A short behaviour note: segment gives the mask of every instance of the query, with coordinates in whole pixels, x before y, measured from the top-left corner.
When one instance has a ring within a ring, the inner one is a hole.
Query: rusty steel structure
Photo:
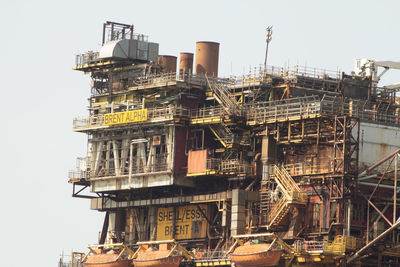
[[[396,92],[400,89],[399,85],[379,86],[379,79],[388,69],[398,69],[400,64],[389,61],[357,60],[354,72],[349,74],[297,66],[284,68],[267,66],[252,70],[248,75],[218,78],[219,42],[196,42],[195,69],[193,73],[193,53],[181,53],[178,72],[176,57],[158,56],[158,45],[133,32],[133,27],[106,22],[102,46],[98,54],[91,52],[81,55],[74,69],[91,75],[92,81],[88,116],[74,119],[73,130],[88,135],[88,155],[78,158],[77,168],[68,173],[74,197],[89,198],[91,209],[105,213],[104,225],[99,236],[99,245],[120,244],[133,252],[124,258],[136,266],[229,266],[233,264],[240,266],[399,266],[400,248],[398,197],[398,155],[400,151],[400,107]],[[131,42],[134,51],[120,52],[123,42]],[[114,42],[121,42],[121,46],[111,46]],[[120,255],[120,249],[111,255]],[[111,36],[108,43],[104,36]],[[379,68],[385,69],[378,75]]]

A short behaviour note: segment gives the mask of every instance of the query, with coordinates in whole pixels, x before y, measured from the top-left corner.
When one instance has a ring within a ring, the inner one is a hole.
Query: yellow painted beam
[[[217,171],[213,170],[207,170],[204,172],[198,173],[194,173],[186,174],[187,177],[197,176],[212,175],[217,174]]]

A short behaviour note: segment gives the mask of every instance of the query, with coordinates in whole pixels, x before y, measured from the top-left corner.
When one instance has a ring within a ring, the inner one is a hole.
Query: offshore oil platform
[[[103,26],[102,45],[98,51],[91,51],[77,56],[74,69],[91,75],[91,91],[88,117],[73,119],[73,130],[88,135],[87,156],[78,158],[77,167],[68,174],[73,188],[73,197],[90,198],[90,208],[105,213],[104,225],[99,235],[98,244],[89,245],[89,253],[73,253],[70,260],[61,259],[59,266],[153,266],[239,266],[400,266],[400,217],[397,198],[398,162],[400,150],[400,105],[396,93],[400,88],[400,84],[380,86],[379,80],[389,69],[400,69],[400,62],[356,59],[354,71],[348,74],[298,66],[281,68],[264,65],[242,76],[218,77],[219,42],[197,42],[195,53],[180,53],[179,65],[175,56],[159,55],[159,44],[148,41],[148,37],[134,32],[134,26],[107,21]],[[267,52],[272,31],[268,27]]]

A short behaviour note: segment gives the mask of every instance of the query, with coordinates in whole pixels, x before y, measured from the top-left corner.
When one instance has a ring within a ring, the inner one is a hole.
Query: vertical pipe
[[[132,24],[130,27],[130,39],[133,39],[133,36],[134,28]]]
[[[393,207],[393,223],[394,225],[396,221],[396,217],[397,201],[397,170],[398,166],[397,165],[398,159],[398,155],[396,152],[395,161],[395,166],[394,183],[394,190]]]
[[[348,199],[347,208],[347,236],[350,236],[350,232],[351,218],[351,199]]]
[[[154,170],[155,164],[155,147],[154,147],[152,142],[150,142],[149,145],[150,147],[148,156],[146,166],[146,172],[151,172],[156,170]]]
[[[129,139],[124,139],[122,140],[121,149],[121,157],[120,170],[120,174],[126,174],[126,162],[128,154]]]
[[[115,40],[114,39],[114,23],[111,23],[111,41]]]
[[[204,129],[202,129],[202,150],[204,150],[204,148],[205,136]]]
[[[370,215],[369,212],[370,214],[369,209],[369,204],[367,201],[367,223],[366,238],[366,244],[370,243],[369,242],[369,223],[370,225],[369,219]]]
[[[130,142],[130,153],[129,168],[129,188],[131,188],[132,171],[133,161],[133,144],[134,143]]]
[[[166,139],[165,137],[166,142],[167,154],[167,169],[173,171],[174,169],[174,164],[175,146],[175,135],[174,137],[175,131],[176,131],[175,126],[170,126],[168,127],[168,131],[166,134]]]
[[[173,226],[172,233],[172,239],[175,239],[176,237],[176,230],[175,232],[176,224],[176,217],[177,209],[175,205],[173,208],[173,223],[172,228]]]
[[[109,175],[110,173],[110,164],[111,148],[111,141],[107,141],[106,148],[106,160],[105,165],[106,175]]]
[[[90,153],[90,169],[89,178],[91,174],[93,174],[96,168],[97,153],[98,145],[99,142],[91,142]]]

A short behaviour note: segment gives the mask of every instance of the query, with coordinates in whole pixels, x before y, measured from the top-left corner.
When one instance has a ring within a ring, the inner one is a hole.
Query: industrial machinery
[[[135,266],[229,266],[233,264],[240,266],[321,266],[397,266],[400,255],[399,243],[397,197],[398,156],[400,143],[400,105],[397,97],[398,85],[379,87],[379,79],[388,69],[397,69],[400,63],[387,61],[357,60],[355,71],[349,74],[296,66],[285,68],[266,66],[244,76],[218,77],[219,44],[215,42],[197,42],[195,54],[182,52],[177,70],[177,57],[158,55],[158,44],[149,42],[145,35],[135,34],[133,25],[105,22],[103,29],[103,44],[99,51],[91,51],[77,57],[75,69],[92,76],[88,117],[73,119],[73,130],[88,135],[88,154],[78,159],[78,166],[68,174],[74,197],[91,198],[91,209],[105,213],[104,227],[99,238],[99,246],[121,244],[136,252],[128,257]]]

